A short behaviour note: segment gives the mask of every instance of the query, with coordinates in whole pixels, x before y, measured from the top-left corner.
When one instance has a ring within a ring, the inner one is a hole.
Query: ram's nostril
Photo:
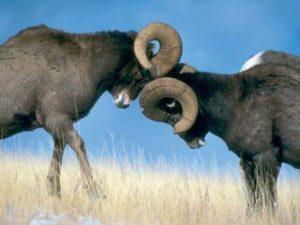
[[[198,141],[198,143],[200,147],[205,145],[206,144],[205,140],[200,138]]]
[[[125,95],[123,93],[120,98],[120,101],[123,102],[124,102],[125,98]]]

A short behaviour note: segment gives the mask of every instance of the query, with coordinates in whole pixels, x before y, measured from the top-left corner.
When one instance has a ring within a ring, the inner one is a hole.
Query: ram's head
[[[174,129],[174,133],[179,135],[187,143],[190,148],[197,148],[203,146],[205,143],[204,138],[208,131],[205,125],[205,118],[199,111],[199,106],[198,99],[192,88],[185,83],[175,78],[169,77],[163,77],[154,80],[146,85],[143,90],[140,97],[140,105],[144,114],[149,118],[155,121],[163,122],[171,125]],[[188,65],[182,64],[178,64],[172,72],[178,75],[183,74],[183,76],[196,72],[196,69]]]
[[[128,107],[131,101],[136,98],[146,83],[158,78],[164,76],[173,69],[178,63],[182,54],[182,42],[179,35],[175,29],[164,23],[151,23],[140,31],[136,36],[134,42],[134,54],[135,56],[131,62],[120,71],[120,75],[111,91],[114,97],[115,104],[119,107],[124,108]],[[152,48],[153,44],[152,41],[157,41],[159,44],[159,51],[154,55]]]

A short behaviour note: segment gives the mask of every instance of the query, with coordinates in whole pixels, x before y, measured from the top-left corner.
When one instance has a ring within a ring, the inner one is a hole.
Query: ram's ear
[[[134,41],[138,33],[135,31],[129,31],[126,33],[127,37],[128,37]]]
[[[177,64],[173,70],[172,69],[171,74],[180,74],[189,73],[193,73],[197,72],[197,69],[190,65],[184,63],[181,63]]]

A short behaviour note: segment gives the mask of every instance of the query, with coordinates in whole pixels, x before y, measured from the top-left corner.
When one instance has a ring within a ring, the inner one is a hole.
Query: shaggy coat
[[[76,153],[84,176],[87,188],[93,193],[97,193],[92,177],[83,141],[73,127],[73,122],[85,117],[101,95],[106,91],[110,91],[116,100],[119,107],[127,107],[131,100],[135,99],[142,87],[140,85],[143,81],[142,71],[134,55],[133,44],[136,36],[136,32],[105,32],[90,34],[72,34],[57,30],[42,25],[23,30],[0,46],[0,140],[23,131],[27,131],[42,127],[53,136],[55,146],[48,177],[51,194],[60,195],[60,189],[59,178],[63,152],[66,144],[70,145]]]
[[[198,99],[199,106],[197,119],[192,128],[180,135],[190,147],[200,147],[195,143],[203,139],[207,133],[211,132],[224,140],[230,150],[234,152],[241,160],[241,166],[244,172],[245,178],[250,195],[250,204],[261,204],[263,199],[274,206],[275,200],[275,187],[280,167],[283,162],[300,169],[300,70],[286,65],[264,64],[234,75],[221,75],[203,72],[180,74],[173,77],[183,82],[193,89]],[[160,106],[174,115],[170,123],[174,123],[181,115],[179,103],[171,106],[167,104]],[[263,192],[259,191],[258,185],[266,186]]]

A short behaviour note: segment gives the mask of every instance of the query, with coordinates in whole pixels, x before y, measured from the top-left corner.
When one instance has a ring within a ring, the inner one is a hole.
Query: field
[[[279,184],[279,208],[275,216],[269,215],[266,211],[250,216],[245,213],[246,207],[244,189],[241,179],[231,173],[220,175],[216,172],[211,172],[187,170],[182,170],[163,162],[153,166],[146,165],[140,161],[120,164],[117,159],[99,159],[99,162],[93,163],[93,169],[97,182],[101,182],[107,197],[105,201],[90,198],[82,188],[81,177],[76,163],[64,164],[62,171],[62,198],[60,200],[47,196],[46,177],[49,162],[42,156],[26,156],[10,155],[2,153],[0,159],[1,163],[0,172],[0,225],[11,225],[27,224],[34,225],[56,225],[60,224],[97,225],[104,224],[121,225],[125,224],[136,225],[148,224],[153,225],[188,225],[203,224],[208,225],[259,224],[264,225],[276,224],[295,225],[300,224],[300,181],[291,179],[281,180]]]

